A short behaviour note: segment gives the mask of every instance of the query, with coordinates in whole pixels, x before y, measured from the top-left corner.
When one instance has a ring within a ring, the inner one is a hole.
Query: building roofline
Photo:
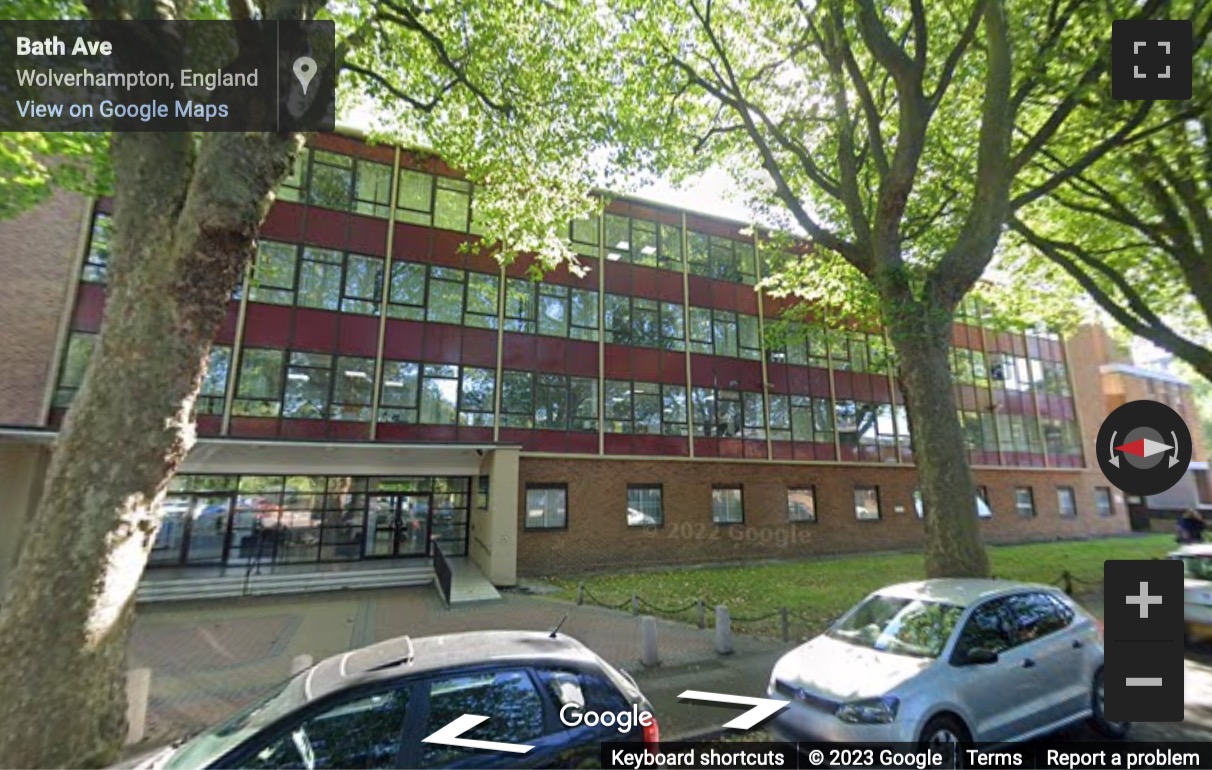
[[[1188,386],[1187,380],[1172,374],[1127,363],[1108,363],[1100,366],[1100,372],[1104,374],[1118,373],[1136,377],[1168,382]]]
[[[741,229],[756,228],[774,232],[774,227],[753,221],[742,220],[695,208],[673,204],[639,195],[621,193],[594,186],[590,192],[594,195],[624,202],[636,203],[655,208],[706,217],[722,223],[738,225]],[[397,147],[402,151],[423,153],[442,158],[441,152],[430,146],[399,141],[385,140],[381,144],[392,147]],[[331,133],[366,141],[371,139],[370,133],[364,129],[350,125],[338,123]],[[805,237],[792,233],[786,233],[798,238]]]

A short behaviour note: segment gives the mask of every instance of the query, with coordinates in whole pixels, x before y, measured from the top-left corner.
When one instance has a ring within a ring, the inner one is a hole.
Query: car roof
[[[1172,556],[1212,556],[1212,544],[1193,544],[1182,546],[1168,555]]]
[[[965,607],[983,600],[997,596],[1024,590],[1043,590],[1055,593],[1059,590],[1052,586],[1025,582],[988,578],[938,578],[892,585],[877,590],[877,594],[909,598],[930,599],[958,606]]]
[[[594,653],[574,638],[561,634],[553,638],[548,632],[525,631],[487,631],[450,634],[417,638],[398,637],[326,658],[302,674],[304,699],[311,701],[341,690],[368,683],[456,668],[507,661],[524,665],[531,663],[597,663],[599,659]]]

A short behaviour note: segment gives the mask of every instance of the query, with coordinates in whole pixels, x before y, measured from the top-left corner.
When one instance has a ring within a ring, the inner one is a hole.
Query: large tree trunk
[[[950,362],[951,314],[943,312],[935,305],[911,300],[900,305],[896,312],[890,313],[889,331],[900,365],[900,381],[912,422],[912,438],[924,513],[926,569],[928,577],[987,577],[991,571],[982,540],[975,506],[976,490],[969,466],[966,445],[959,419]]]
[[[29,525],[0,618],[0,767],[90,767],[113,762],[125,738],[125,661],[127,641],[134,619],[134,598],[160,519],[151,509],[194,441],[192,411],[212,339],[226,313],[228,300],[252,254],[273,186],[283,177],[297,145],[296,137],[213,133],[196,145],[194,136],[185,133],[115,135],[111,149],[116,178],[112,257],[105,319],[89,370],[60,433],[47,475],[44,494]]]

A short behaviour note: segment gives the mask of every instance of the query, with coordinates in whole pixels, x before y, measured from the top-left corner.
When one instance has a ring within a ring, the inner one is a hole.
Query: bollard
[[[631,613],[634,617],[639,615],[640,606],[639,599],[638,595],[634,594],[633,593],[631,603]]]
[[[657,636],[657,624],[654,616],[644,616],[641,620],[640,626],[641,632],[641,663],[645,666],[657,666],[660,662],[658,653]]]
[[[727,655],[734,653],[734,648],[730,615],[727,607],[719,604],[716,608],[715,631],[715,649],[718,654]]]
[[[577,605],[581,606],[584,604],[585,594],[585,587],[583,583],[578,584]]]
[[[1073,596],[1073,589],[1072,576],[1070,572],[1066,570],[1063,572],[1064,592],[1069,596]]]
[[[780,610],[781,625],[782,633],[782,638],[784,642],[788,642],[790,634],[789,623],[789,613],[787,608],[783,606]]]
[[[699,630],[705,629],[705,602],[700,598],[697,602],[697,620]]]
[[[293,676],[309,668],[313,665],[313,656],[306,654],[301,654],[294,657],[291,662],[290,669],[290,674]]]
[[[126,746],[142,741],[145,735],[146,721],[150,691],[151,668],[140,668],[127,671],[126,693],[127,697],[127,729]]]

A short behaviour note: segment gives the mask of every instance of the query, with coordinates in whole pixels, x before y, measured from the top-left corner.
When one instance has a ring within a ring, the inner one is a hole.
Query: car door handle
[[[1074,640],[1071,645],[1073,649],[1079,649],[1084,646],[1083,642],[1079,640]]]
[[[1028,658],[1023,661],[1022,668],[1034,668],[1036,664],[1033,659]]]

